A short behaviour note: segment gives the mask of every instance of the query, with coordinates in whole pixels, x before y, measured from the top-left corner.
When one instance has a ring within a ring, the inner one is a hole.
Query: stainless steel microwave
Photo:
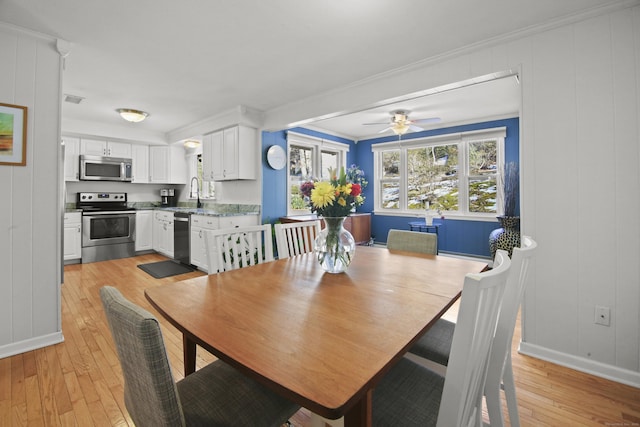
[[[128,182],[132,181],[132,159],[108,157],[89,155],[80,155],[80,180],[113,181],[121,181]]]

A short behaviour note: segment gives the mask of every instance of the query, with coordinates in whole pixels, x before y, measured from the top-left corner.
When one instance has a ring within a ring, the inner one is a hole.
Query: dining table
[[[184,365],[185,375],[195,372],[196,346],[201,347],[267,387],[316,414],[329,419],[344,417],[345,427],[371,425],[373,390],[382,377],[460,296],[465,274],[480,272],[488,266],[485,262],[443,255],[429,255],[390,250],[380,247],[359,246],[346,272],[334,274],[323,271],[314,254],[310,253],[220,273],[147,288],[144,294],[154,308],[183,334]]]

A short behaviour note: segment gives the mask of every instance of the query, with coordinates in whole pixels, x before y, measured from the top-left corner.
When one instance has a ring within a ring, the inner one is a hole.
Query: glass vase
[[[354,239],[350,232],[344,228],[344,222],[347,217],[323,217],[325,226],[316,238],[314,244],[314,252],[320,264],[324,270],[330,273],[340,273],[345,271],[351,262],[355,253],[356,244]]]

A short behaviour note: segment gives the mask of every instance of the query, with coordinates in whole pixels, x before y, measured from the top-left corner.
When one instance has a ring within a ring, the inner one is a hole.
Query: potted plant
[[[519,177],[519,170],[517,162],[509,162],[505,165],[502,185],[500,187],[504,210],[503,215],[496,217],[502,227],[492,231],[489,238],[491,257],[494,258],[497,249],[503,249],[511,256],[514,247],[520,247],[520,228],[519,205],[519,190],[520,186]]]

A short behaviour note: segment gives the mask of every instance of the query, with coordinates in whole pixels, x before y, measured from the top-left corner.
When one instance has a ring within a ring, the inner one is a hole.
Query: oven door
[[[135,242],[135,213],[113,212],[92,212],[83,214],[82,234],[82,246],[86,247],[126,243]]]

